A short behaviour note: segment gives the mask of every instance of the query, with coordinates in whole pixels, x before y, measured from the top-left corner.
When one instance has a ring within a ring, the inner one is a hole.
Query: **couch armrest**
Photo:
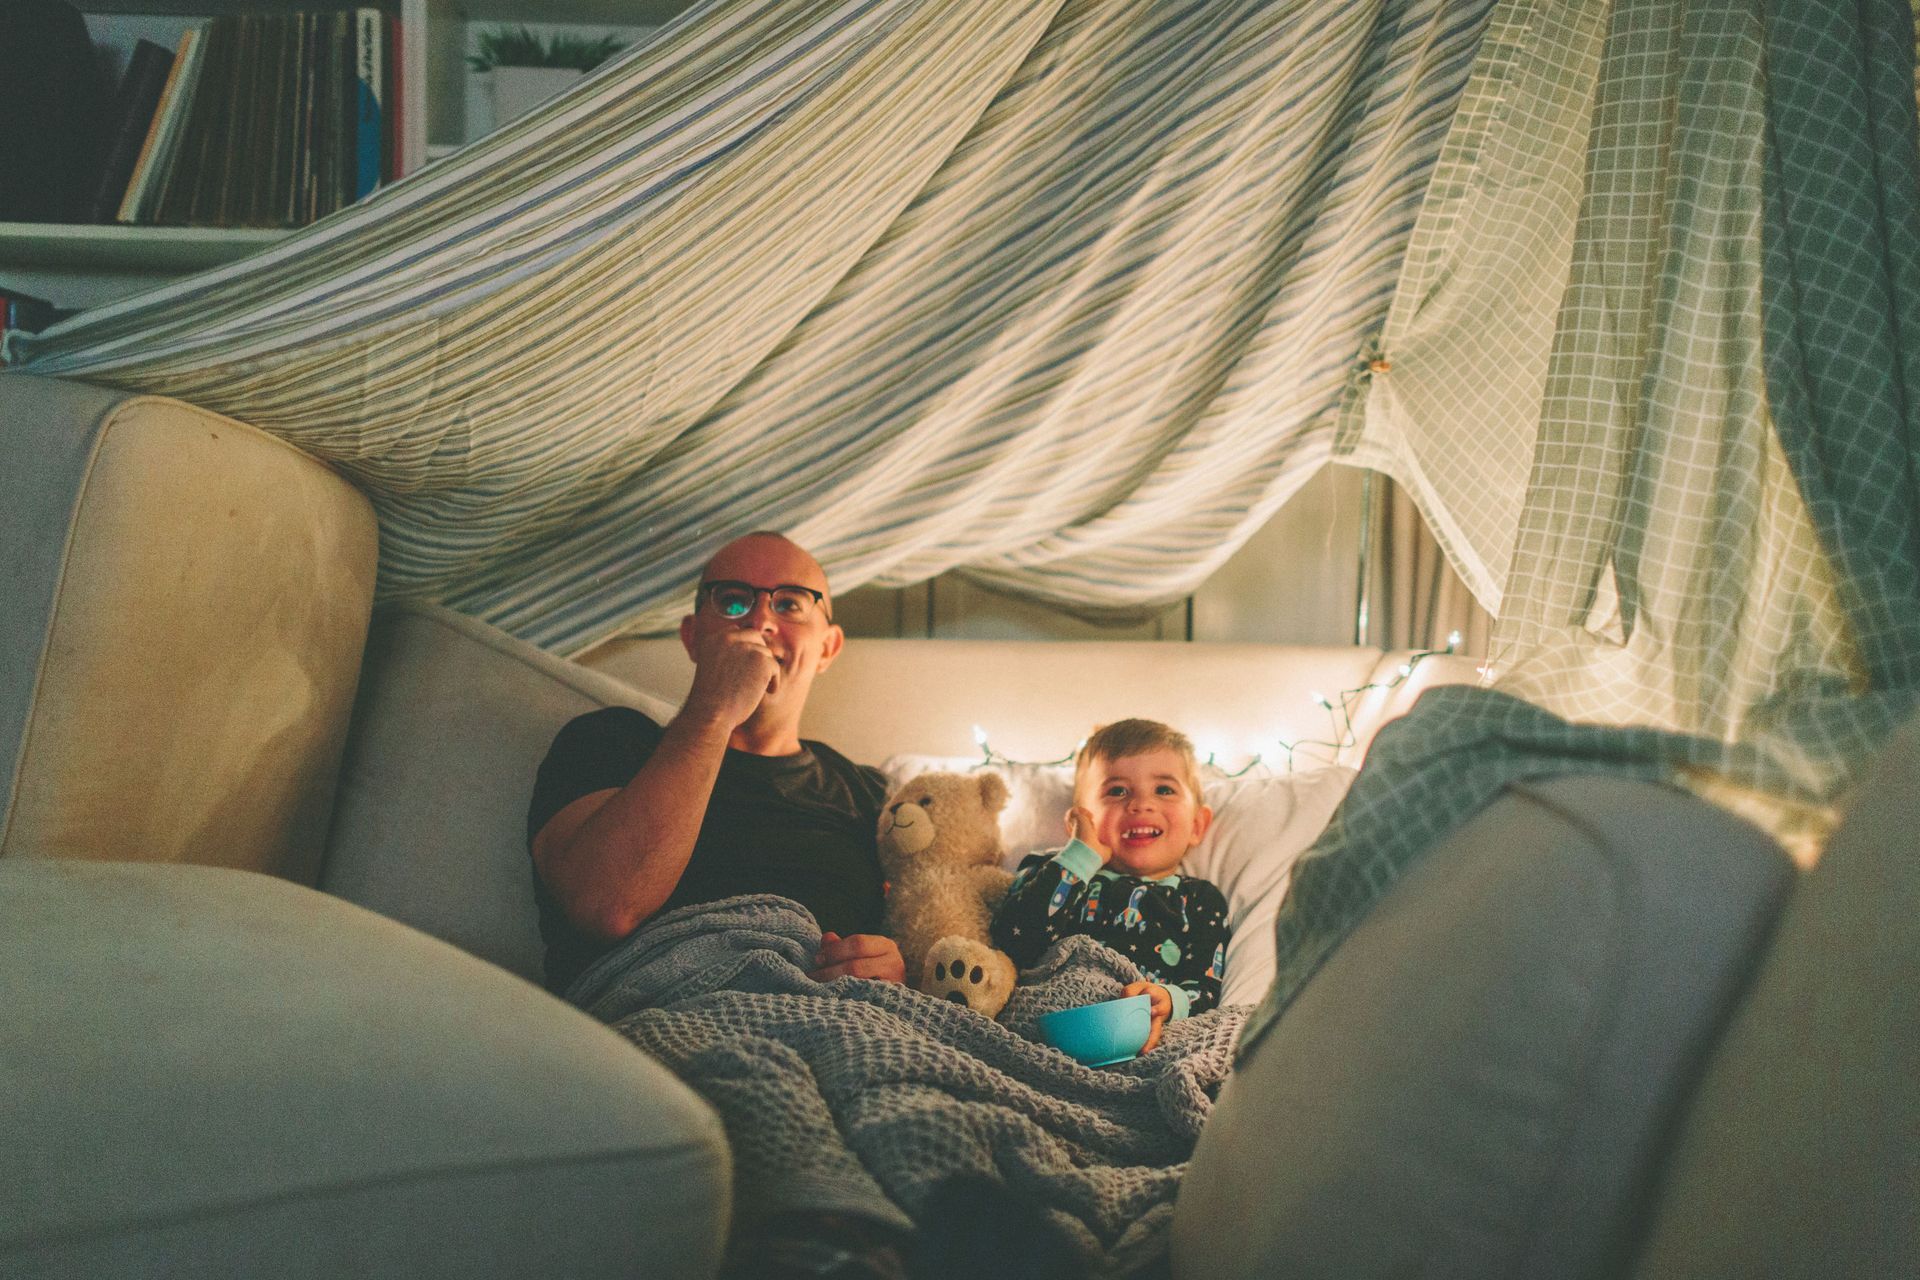
[[[604,1027],[527,983],[413,930],[312,890],[254,873],[219,868],[31,860],[0,861],[0,972],[6,973],[7,1011],[0,1028],[9,1120],[0,1152],[0,1271],[10,1275],[272,1274],[278,1276],[708,1276],[717,1268],[729,1214],[730,1160],[717,1117],[662,1067]]]
[[[1716,1280],[1761,1275],[1776,1280],[1912,1275],[1920,1253],[1920,998],[1920,718],[1892,740],[1855,791],[1843,823],[1787,905],[1756,976],[1688,1102],[1634,1280]]]

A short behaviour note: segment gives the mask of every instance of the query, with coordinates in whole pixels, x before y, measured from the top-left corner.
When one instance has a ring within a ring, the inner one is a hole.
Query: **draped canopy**
[[[1157,604],[1191,591],[1324,462],[1348,369],[1384,313],[1422,193],[1473,57],[1490,0],[1299,4],[1257,0],[745,0],[700,6],[566,97],[369,201],[250,259],[94,313],[20,346],[30,368],[175,394],[259,425],[346,469],[372,493],[382,521],[384,593],[435,595],[548,646],[574,651],[622,628],[660,628],[677,617],[698,564],[726,531],[782,526],[822,556],[838,586],[909,583],[960,565],[990,584],[1083,606]]]
[[[740,0],[703,4],[545,108],[264,253],[9,341],[25,368],[180,396],[265,427],[344,469],[371,493],[382,523],[382,593],[434,596],[561,651],[672,622],[706,552],[731,531],[780,526],[819,552],[839,587],[903,584],[957,568],[992,586],[1083,608],[1152,606],[1190,591],[1330,457],[1389,471],[1415,495],[1467,584],[1499,619],[1494,662],[1504,686],[1556,711],[1724,737],[1790,685],[1911,690],[1920,664],[1920,402],[1912,11],[1899,0]]]

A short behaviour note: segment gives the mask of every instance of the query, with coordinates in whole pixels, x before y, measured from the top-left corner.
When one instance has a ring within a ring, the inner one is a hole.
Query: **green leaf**
[[[559,34],[545,41],[526,26],[516,28],[498,27],[480,32],[475,40],[479,51],[466,59],[475,71],[484,72],[500,66],[563,67],[590,71],[626,46],[613,34],[595,38],[574,34]]]

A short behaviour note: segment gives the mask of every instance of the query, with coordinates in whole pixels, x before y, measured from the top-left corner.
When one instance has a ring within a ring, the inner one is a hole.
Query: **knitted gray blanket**
[[[806,975],[821,938],[812,916],[789,899],[762,894],[680,909],[657,918],[584,973],[567,994],[570,1000],[664,1062],[710,1102],[722,1117],[734,1155],[736,1223],[788,1210],[849,1212],[908,1229],[920,1219],[935,1186],[958,1173],[992,1179],[1046,1214],[1079,1249],[1091,1275],[1131,1275],[1163,1258],[1179,1178],[1226,1073],[1245,1009],[1218,1010],[1170,1024],[1152,1055],[1093,1070],[1038,1042],[1034,1020],[1052,1010],[1114,997],[1140,973],[1120,955],[1086,938],[1065,939],[1029,970],[997,1021],[897,984],[846,978],[822,985]]]

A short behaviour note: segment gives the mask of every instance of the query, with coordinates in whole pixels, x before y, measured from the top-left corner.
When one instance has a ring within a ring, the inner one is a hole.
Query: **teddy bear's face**
[[[996,773],[983,771],[976,773],[928,773],[917,776],[895,793],[883,808],[879,824],[879,853],[883,872],[896,877],[908,864],[989,865],[999,861],[1001,845],[997,817],[1007,798],[1006,782]]]
[[[902,854],[918,854],[933,842],[936,830],[933,809],[935,797],[921,788],[918,794],[897,796],[888,802],[880,822],[880,837],[882,848],[891,848]]]

